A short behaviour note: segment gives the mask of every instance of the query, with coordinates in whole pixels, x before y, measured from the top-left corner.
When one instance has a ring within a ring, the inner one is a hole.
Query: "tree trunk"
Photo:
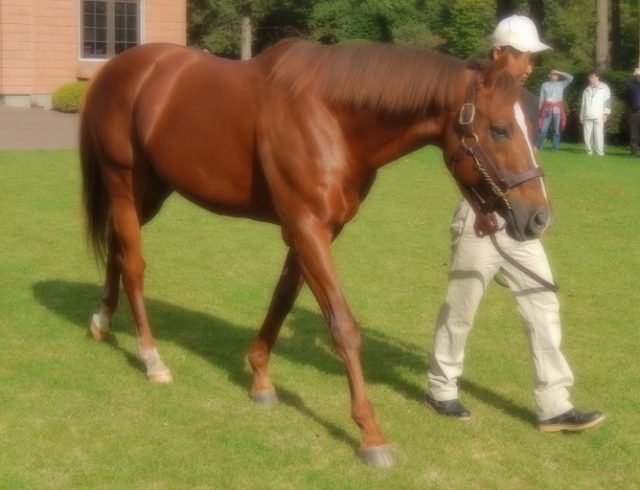
[[[596,0],[596,32],[595,55],[596,69],[600,71],[607,69],[610,64],[609,35],[609,0]]]
[[[252,9],[250,4],[245,4],[241,6],[241,36],[242,40],[241,45],[241,60],[247,60],[252,57],[252,36],[251,19]]]
[[[542,40],[544,38],[543,33],[544,13],[544,9],[543,0],[529,0],[529,16],[534,23],[538,29],[539,34]]]
[[[620,0],[611,0],[611,68],[615,70],[621,70],[621,62],[622,40],[620,31],[621,29],[620,6]]]
[[[514,11],[513,4],[512,0],[496,0],[496,17],[498,21],[500,21],[510,16],[514,15]]]

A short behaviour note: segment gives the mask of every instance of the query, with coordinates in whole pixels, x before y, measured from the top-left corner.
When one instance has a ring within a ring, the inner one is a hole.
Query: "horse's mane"
[[[441,111],[449,109],[459,102],[464,69],[468,66],[467,62],[442,54],[422,49],[385,44],[364,44],[328,46],[311,44],[300,40],[287,40],[282,43],[289,45],[272,70],[271,77],[273,82],[287,85],[293,98],[305,90],[314,90],[322,98],[336,105],[362,107],[391,114],[428,110]]]

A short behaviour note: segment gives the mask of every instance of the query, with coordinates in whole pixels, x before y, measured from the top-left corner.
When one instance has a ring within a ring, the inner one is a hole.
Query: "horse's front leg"
[[[251,392],[251,398],[258,403],[273,404],[278,402],[277,394],[268,374],[268,363],[271,351],[284,321],[293,306],[304,281],[294,253],[289,251],[279,280],[274,292],[268,312],[261,329],[249,352],[248,357],[253,373],[253,386]]]
[[[90,332],[95,340],[105,340],[111,331],[111,324],[113,315],[118,306],[121,275],[121,270],[118,257],[118,246],[115,234],[111,230],[108,243],[105,283],[101,300],[101,305],[100,312],[93,315],[90,327]]]
[[[351,398],[352,417],[361,430],[362,443],[358,451],[359,456],[366,462],[372,465],[386,467],[395,465],[395,461],[387,441],[376,424],[374,409],[367,396],[360,359],[360,351],[361,337],[359,328],[344,298],[335,268],[330,248],[333,232],[320,222],[307,222],[297,230],[292,230],[291,242],[294,246],[303,275],[317,300],[327,322],[336,350],[345,363]]]

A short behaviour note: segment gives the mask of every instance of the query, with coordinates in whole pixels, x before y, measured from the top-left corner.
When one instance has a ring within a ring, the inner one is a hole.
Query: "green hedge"
[[[628,120],[629,113],[626,80],[632,73],[608,70],[600,73],[600,80],[610,87],[612,95],[612,112],[605,126],[605,138],[607,143],[622,144],[627,144],[629,139]],[[583,141],[582,125],[580,124],[579,117],[583,92],[588,85],[588,72],[570,73],[574,76],[574,80],[565,90],[564,102],[567,115],[567,125],[563,133],[563,140],[578,142]],[[548,70],[538,67],[527,82],[526,87],[538,97],[542,83],[548,80],[547,75]]]
[[[52,109],[60,112],[69,113],[76,113],[79,111],[83,93],[87,82],[85,81],[78,81],[66,84],[58,88],[52,95]]]

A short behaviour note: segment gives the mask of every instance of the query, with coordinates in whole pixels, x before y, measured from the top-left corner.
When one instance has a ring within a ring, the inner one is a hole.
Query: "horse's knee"
[[[340,319],[332,315],[329,320],[328,324],[335,347],[341,355],[347,355],[348,352],[359,351],[361,344],[361,334],[358,326],[352,315],[346,315]]]

